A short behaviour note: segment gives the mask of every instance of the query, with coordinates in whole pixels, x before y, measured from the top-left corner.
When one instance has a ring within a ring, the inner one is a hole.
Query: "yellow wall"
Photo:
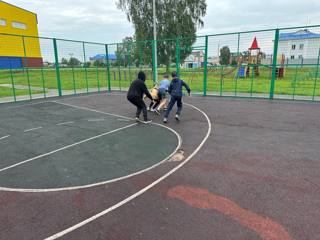
[[[6,20],[6,26],[0,25],[0,33],[23,35],[30,36],[38,36],[37,19],[36,14],[27,11],[6,3],[1,1],[0,2],[0,19]],[[31,57],[41,57],[41,55],[39,39],[35,38],[31,38],[25,37],[26,56],[25,56],[24,52],[23,43],[22,37],[1,35],[0,36],[0,56]],[[23,23],[27,25],[27,29],[19,29],[12,27],[12,21]]]

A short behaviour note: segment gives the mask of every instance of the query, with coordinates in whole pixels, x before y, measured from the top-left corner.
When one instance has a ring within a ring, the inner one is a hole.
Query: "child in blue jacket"
[[[172,72],[172,78],[173,78],[170,84],[168,91],[171,96],[170,102],[169,103],[168,108],[165,114],[163,122],[166,123],[167,123],[167,119],[172,109],[176,102],[177,102],[177,106],[178,108],[176,113],[175,118],[177,121],[180,121],[180,116],[182,109],[182,87],[183,85],[186,89],[190,97],[190,93],[191,91],[189,87],[183,80],[179,79],[176,72]]]

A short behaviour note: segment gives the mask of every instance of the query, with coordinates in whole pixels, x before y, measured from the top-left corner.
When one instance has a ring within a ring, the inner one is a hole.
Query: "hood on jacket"
[[[143,80],[141,81],[145,81],[146,80],[146,76],[144,72],[142,71],[141,70],[138,74],[138,79]]]

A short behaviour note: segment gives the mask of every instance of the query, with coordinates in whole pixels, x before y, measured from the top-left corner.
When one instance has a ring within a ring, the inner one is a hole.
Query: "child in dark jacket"
[[[172,73],[172,78],[173,78],[170,84],[168,91],[171,96],[170,102],[169,103],[168,108],[165,114],[163,122],[166,123],[167,123],[167,119],[175,103],[177,102],[177,106],[178,108],[176,113],[175,118],[177,121],[180,121],[180,116],[182,109],[182,87],[183,85],[186,89],[190,97],[190,93],[191,91],[188,85],[182,80],[177,77],[177,73],[175,72]]]
[[[145,73],[141,71],[141,72],[138,73],[138,78],[134,81],[131,84],[127,94],[127,98],[131,103],[137,107],[136,116],[136,121],[139,121],[145,123],[149,123],[152,121],[147,118],[147,109],[145,104],[143,100],[143,95],[145,94],[148,98],[152,100],[152,97],[147,88],[145,84],[146,77]],[[139,118],[142,110],[143,113],[144,121],[141,121]]]

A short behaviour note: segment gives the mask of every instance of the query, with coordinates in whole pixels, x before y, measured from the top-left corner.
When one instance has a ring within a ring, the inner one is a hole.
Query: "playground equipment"
[[[252,43],[250,48],[248,50],[248,54],[243,56],[242,57],[242,63],[238,70],[238,77],[243,78],[248,77],[250,74],[250,70],[253,71],[254,76],[258,76],[260,75],[259,68],[259,64],[261,64],[262,54],[260,51],[260,47],[259,49],[257,38],[255,37]]]

